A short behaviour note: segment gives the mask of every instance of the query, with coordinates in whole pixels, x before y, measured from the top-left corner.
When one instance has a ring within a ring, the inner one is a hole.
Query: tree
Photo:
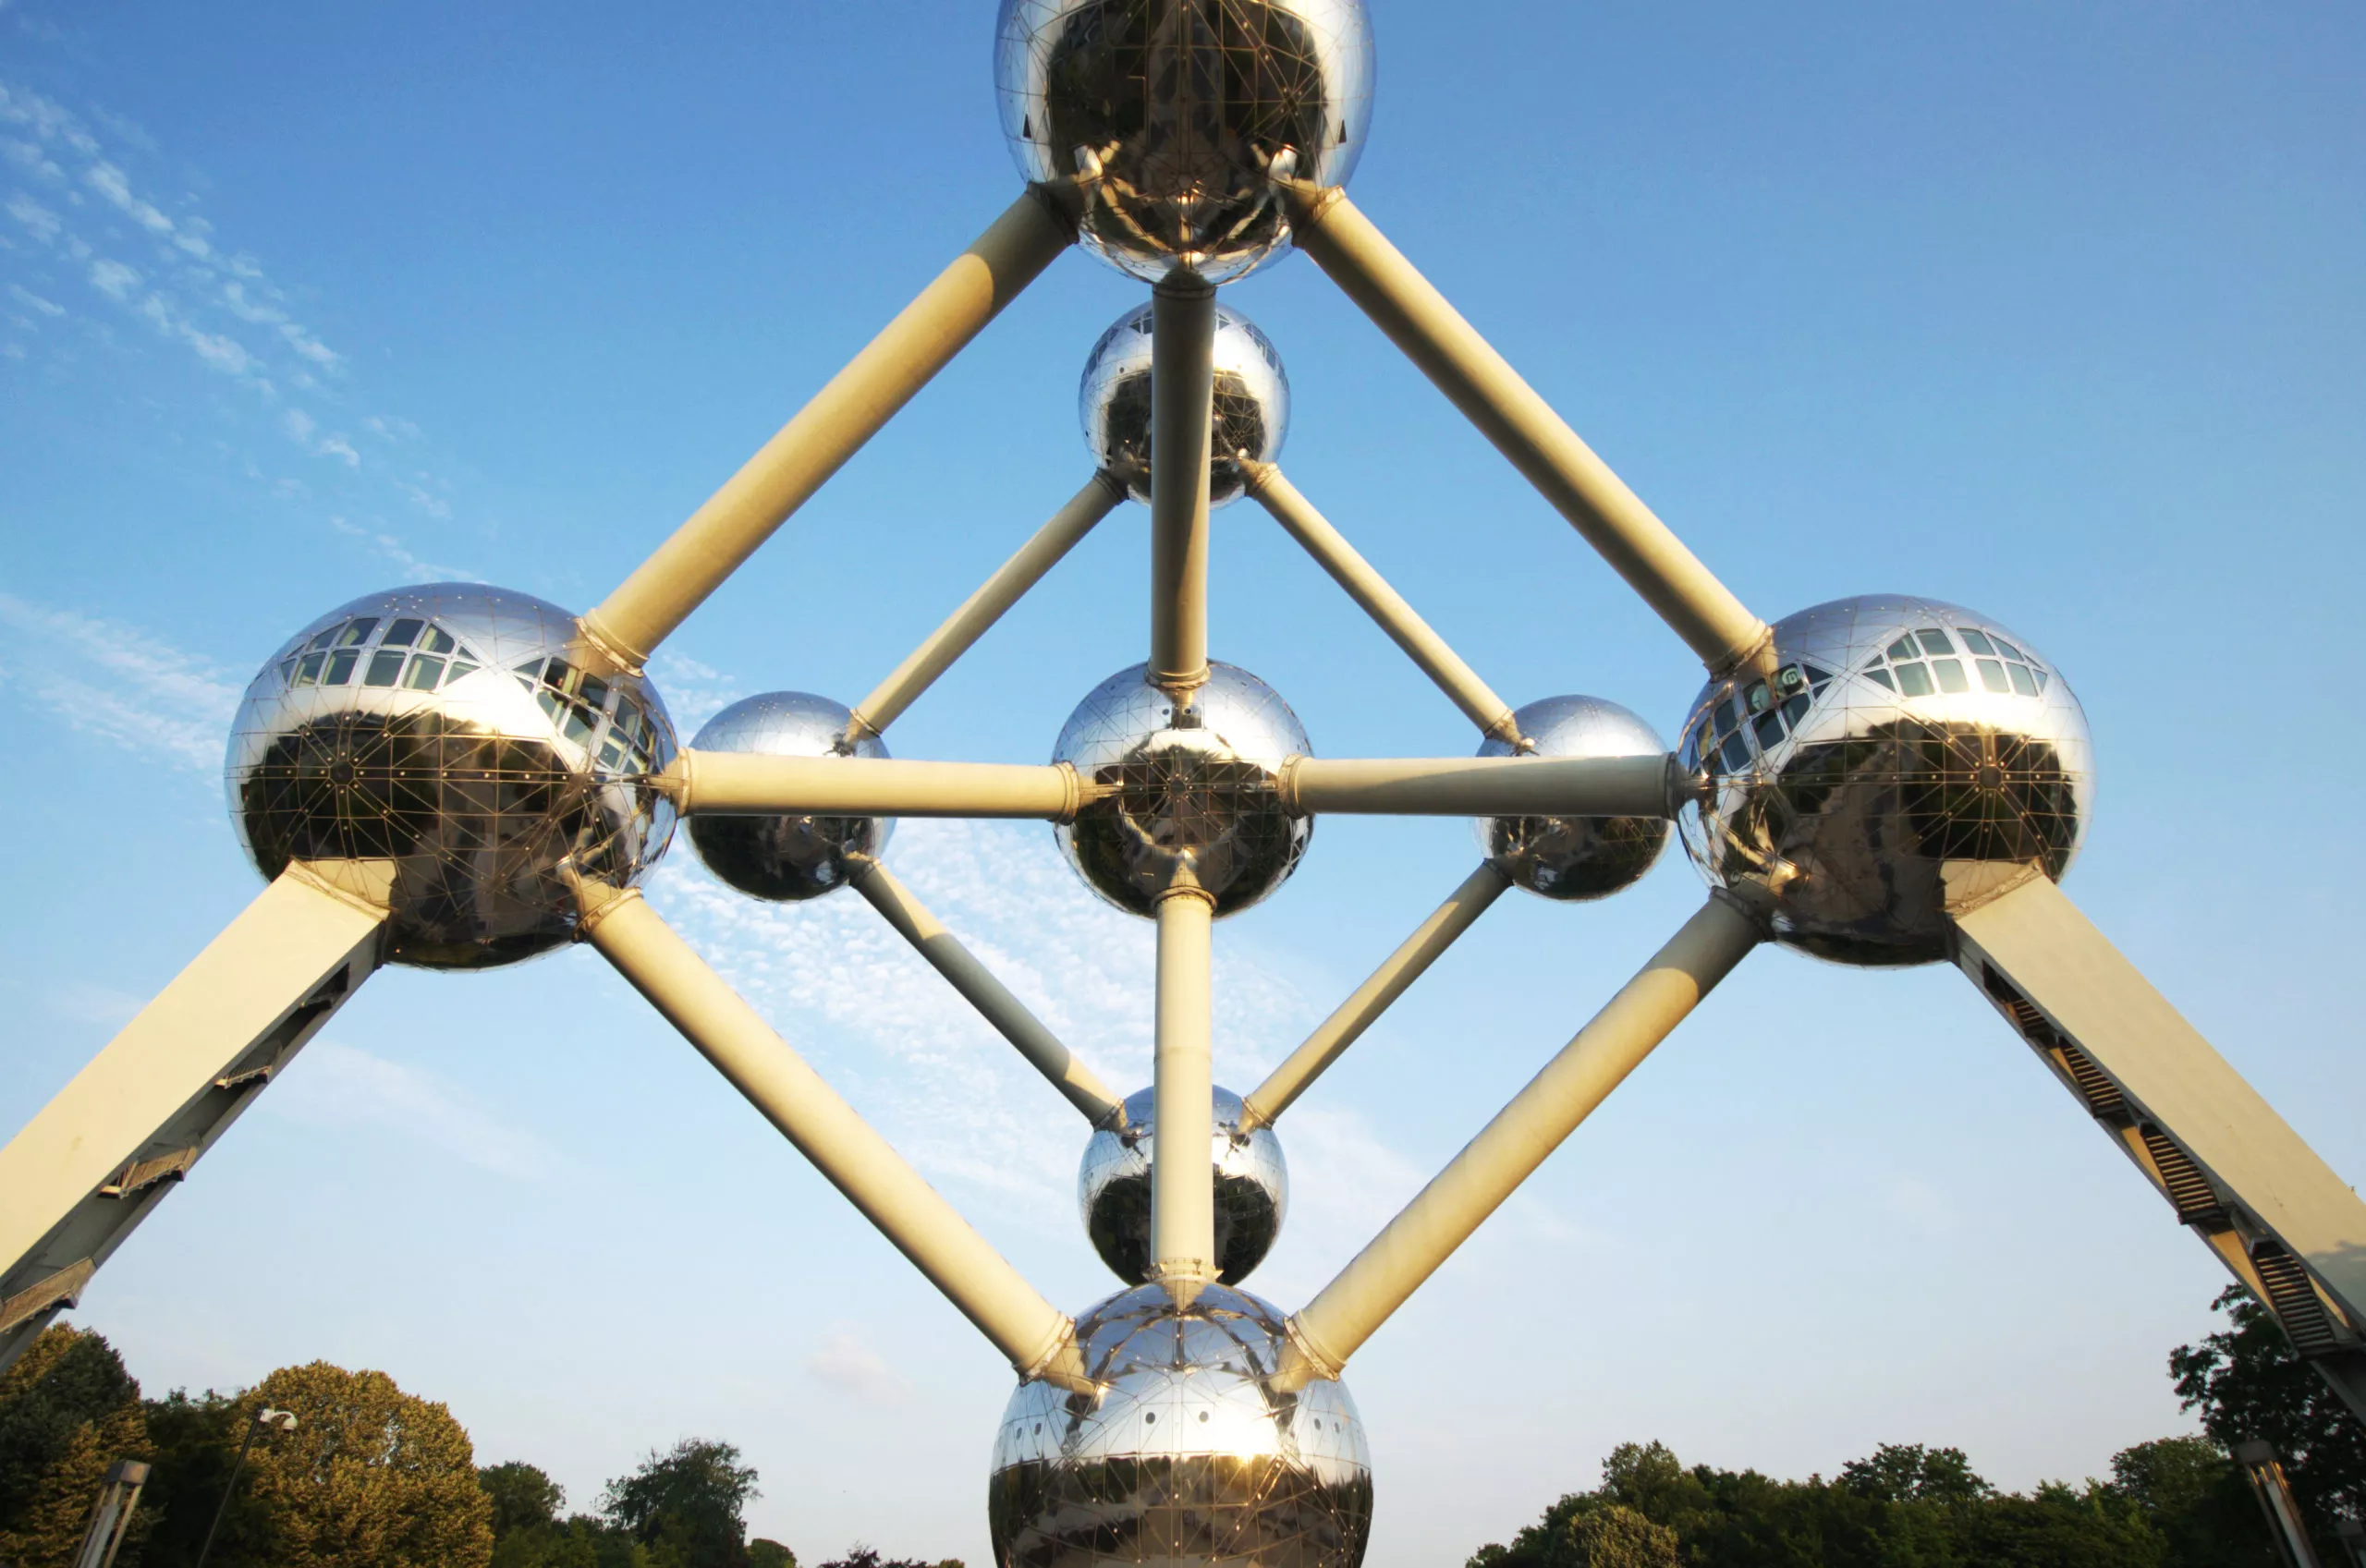
[[[44,1331],[0,1379],[0,1561],[22,1568],[71,1568],[107,1470],[116,1460],[143,1455],[149,1446],[139,1389],[112,1346],[97,1333],[55,1325]]]
[[[2168,1568],[2275,1568],[2276,1558],[2246,1478],[2219,1446],[2206,1437],[2186,1436],[2152,1440],[2122,1451],[2113,1458],[2114,1486],[2137,1505],[2165,1541]]]
[[[248,1423],[236,1397],[209,1391],[198,1398],[176,1389],[165,1399],[147,1403],[144,1415],[150,1434],[151,1476],[142,1495],[141,1513],[152,1525],[140,1557],[141,1568],[188,1568],[194,1563],[230,1477],[237,1449]],[[241,1568],[257,1562],[265,1527],[264,1510],[242,1482],[226,1512],[208,1568]]]
[[[1846,1463],[1840,1472],[1839,1482],[1860,1495],[1894,1503],[1914,1502],[1967,1503],[1994,1495],[1994,1489],[1972,1470],[1963,1451],[1953,1448],[1930,1449],[1919,1444],[1882,1444],[1868,1458]]]
[[[611,1525],[652,1550],[652,1562],[688,1568],[748,1568],[750,1560],[745,1542],[744,1505],[760,1495],[755,1469],[739,1465],[740,1452],[730,1443],[688,1438],[664,1455],[652,1451],[635,1474],[609,1481],[600,1510]]]
[[[1557,1568],[1681,1568],[1677,1533],[1622,1504],[1614,1503],[1580,1514],[1570,1522]]]
[[[478,1482],[491,1502],[491,1525],[495,1543],[513,1532],[523,1528],[556,1525],[565,1501],[565,1489],[537,1466],[513,1461],[478,1470]]]
[[[2366,1429],[2323,1380],[2293,1350],[2275,1319],[2246,1290],[2229,1286],[2213,1304],[2229,1318],[2229,1328],[2170,1353],[2169,1367],[2185,1409],[2199,1410],[2205,1431],[2227,1453],[2242,1440],[2264,1440],[2273,1446],[2286,1467],[2294,1493],[2326,1561],[2339,1561],[2342,1551],[2332,1538],[2335,1518],[2366,1512]]]
[[[876,1550],[858,1542],[848,1549],[845,1557],[823,1563],[820,1568],[965,1568],[960,1560],[945,1560],[933,1564],[918,1560],[883,1560]]]
[[[759,1538],[749,1542],[749,1553],[751,1568],[798,1568],[795,1553],[780,1542],[765,1538]]]
[[[299,1427],[258,1440],[248,1459],[249,1484],[266,1526],[259,1556],[275,1568],[488,1568],[493,1550],[492,1501],[479,1484],[470,1439],[445,1405],[405,1393],[382,1371],[352,1371],[316,1362],[274,1371],[237,1402],[243,1416],[268,1406],[295,1411]]]

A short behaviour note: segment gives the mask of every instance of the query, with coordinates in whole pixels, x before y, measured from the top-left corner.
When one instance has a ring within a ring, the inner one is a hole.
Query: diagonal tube
[[[831,756],[792,757],[684,748],[656,780],[685,815],[816,815],[1071,819],[1085,789],[1073,769],[1063,764],[997,764]]]
[[[853,709],[848,735],[881,734],[930,686],[1127,496],[1124,485],[1105,470],[1098,471],[1052,518],[872,691]]]
[[[1215,296],[1213,287],[1188,275],[1157,285],[1153,303],[1152,559],[1153,568],[1151,683],[1172,689],[1195,689],[1207,675],[1206,593]]]
[[[1069,1319],[1055,1308],[841,1098],[633,891],[621,892],[584,881],[577,885],[584,912],[580,930],[587,940],[667,1019],[1005,1355],[1022,1380],[1040,1378],[1076,1392],[1092,1392]]]
[[[1771,634],[1455,310],[1338,188],[1289,180],[1281,184],[1296,241],[1648,602],[1713,672],[1720,675],[1762,654]]]
[[[854,886],[906,941],[1092,1124],[1116,1126],[1122,1120],[1122,1102],[879,861],[869,861],[853,878]]]
[[[1247,490],[1459,709],[1485,734],[1518,748],[1522,741],[1511,710],[1290,482],[1275,464],[1240,460]]]
[[[584,635],[632,669],[640,667],[653,650],[844,463],[1074,240],[1073,222],[1050,187],[1031,187],[607,598],[581,619]]]
[[[1672,757],[1549,758],[1531,756],[1431,759],[1328,759],[1299,756],[1287,759],[1275,774],[1275,786],[1287,809],[1296,813],[1505,816],[1618,816],[1673,817],[1688,791]]]
[[[1445,901],[1283,1063],[1245,1100],[1238,1130],[1243,1135],[1274,1122],[1322,1074],[1511,886],[1509,879],[1491,862],[1482,862]]]
[[[1290,1341],[1275,1380],[1287,1390],[1318,1378],[1335,1378],[1347,1360],[1763,938],[1758,919],[1722,897],[1713,897],[1521,1092],[1289,1323]]]
[[[1207,1154],[1213,1118],[1211,1048],[1211,991],[1213,898],[1194,886],[1168,890],[1156,904],[1157,936],[1151,1277],[1164,1284],[1178,1307],[1188,1307],[1204,1286],[1216,1280],[1213,1165]]]

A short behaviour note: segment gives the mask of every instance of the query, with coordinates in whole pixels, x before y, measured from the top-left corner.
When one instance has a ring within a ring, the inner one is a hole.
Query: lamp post
[[[197,1568],[203,1568],[244,1465],[248,1453],[258,1436],[268,1427],[285,1433],[293,1430],[299,1426],[295,1412],[264,1406],[251,1419],[220,1502],[197,1561]]]

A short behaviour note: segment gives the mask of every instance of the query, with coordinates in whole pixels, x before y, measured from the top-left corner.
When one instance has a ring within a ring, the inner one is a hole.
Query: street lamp
[[[263,1406],[251,1419],[220,1502],[197,1561],[197,1568],[203,1568],[244,1465],[248,1453],[258,1436],[267,1428],[289,1433],[298,1427],[298,1416],[293,1411]]]

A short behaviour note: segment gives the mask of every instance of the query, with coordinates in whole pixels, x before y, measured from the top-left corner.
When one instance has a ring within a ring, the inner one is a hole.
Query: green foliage
[[[1994,1494],[1992,1486],[1971,1470],[1966,1454],[1955,1448],[1928,1449],[1921,1445],[1883,1444],[1869,1458],[1849,1462],[1841,1468],[1840,1482],[1861,1496],[1894,1503],[1920,1501],[1945,1503],[1971,1503]]]
[[[0,1379],[0,1561],[23,1568],[71,1568],[107,1470],[116,1460],[144,1455],[149,1444],[138,1387],[107,1341],[94,1333],[55,1325],[44,1331]]]
[[[2166,1568],[2275,1568],[2276,1557],[2246,1478],[2222,1448],[2206,1437],[2160,1439],[2121,1451],[2113,1460],[2114,1482],[2119,1491],[2136,1503],[2165,1541]]]
[[[522,1528],[555,1525],[565,1502],[564,1489],[538,1466],[513,1461],[478,1470],[478,1482],[491,1502],[491,1524],[496,1547],[505,1538]]]
[[[142,1496],[141,1513],[152,1525],[140,1559],[141,1568],[191,1568],[230,1477],[236,1452],[247,1427],[246,1416],[236,1398],[210,1391],[193,1399],[185,1390],[176,1390],[164,1400],[148,1402],[144,1413],[151,1438],[151,1476]],[[264,1506],[242,1485],[225,1513],[209,1568],[243,1568],[258,1562],[267,1526]]]
[[[2331,1534],[2336,1515],[2366,1513],[2366,1430],[2313,1369],[2297,1355],[2272,1316],[2245,1291],[2230,1286],[2213,1305],[2229,1318],[2229,1328],[2170,1353],[2169,1368],[2185,1408],[2198,1410],[2205,1430],[2226,1450],[2247,1440],[2265,1440],[2275,1449],[2323,1558],[2331,1562],[2343,1557]]]
[[[749,1555],[751,1568],[798,1568],[795,1553],[780,1542],[765,1538],[759,1538],[749,1542]]]
[[[846,1556],[823,1563],[820,1568],[965,1568],[960,1560],[947,1560],[933,1564],[916,1560],[883,1560],[877,1551],[866,1545],[858,1543],[848,1549]]]
[[[601,1512],[612,1526],[650,1550],[652,1568],[748,1568],[750,1558],[745,1543],[744,1506],[759,1494],[755,1469],[738,1465],[739,1450],[728,1443],[689,1438],[663,1455],[653,1451],[633,1475],[610,1481],[601,1501]]]

